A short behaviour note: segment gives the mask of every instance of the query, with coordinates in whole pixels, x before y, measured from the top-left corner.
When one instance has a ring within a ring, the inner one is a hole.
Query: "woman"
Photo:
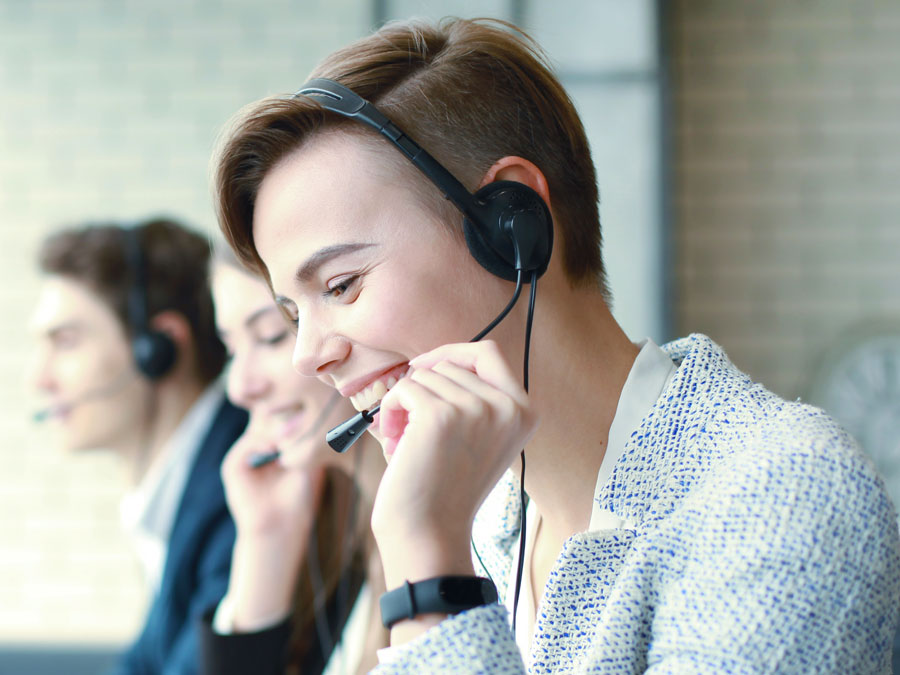
[[[221,228],[241,259],[262,273],[298,327],[292,362],[300,372],[325,380],[354,402],[390,460],[373,506],[372,525],[386,575],[381,618],[391,628],[392,649],[381,656],[383,672],[750,672],[882,672],[889,668],[890,646],[900,602],[900,537],[883,484],[853,441],[821,411],[777,398],[740,372],[708,337],[697,335],[659,347],[649,341],[633,344],[610,313],[600,249],[596,180],[586,136],[573,105],[534,44],[508,27],[455,19],[440,25],[392,24],[327,58],[297,95],[263,100],[241,112],[217,157],[217,199]],[[540,276],[538,298],[514,306],[486,340],[473,343],[525,281],[533,292]],[[507,482],[509,468],[523,478],[531,502],[521,526],[516,489]],[[469,546],[471,537],[495,584],[476,577]],[[525,547],[515,547],[516,533],[526,533]]]
[[[237,529],[228,593],[203,630],[203,666],[206,673],[322,673],[337,674],[366,672],[374,662],[376,649],[386,643],[386,636],[379,624],[373,600],[382,584],[377,555],[373,553],[368,525],[373,496],[385,464],[371,441],[339,456],[324,443],[324,433],[347,415],[349,406],[320,381],[298,375],[290,366],[293,334],[265,284],[242,269],[223,253],[214,264],[212,283],[219,332],[230,353],[227,388],[230,400],[250,411],[249,428],[228,454],[222,468],[228,503]],[[277,450],[279,458],[260,466],[259,458]]]

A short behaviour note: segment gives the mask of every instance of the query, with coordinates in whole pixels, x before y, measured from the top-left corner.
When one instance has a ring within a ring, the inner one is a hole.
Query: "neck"
[[[614,320],[601,294],[593,289],[567,289],[555,295],[550,287],[542,300],[539,286],[530,362],[530,395],[541,417],[538,430],[526,449],[526,490],[540,512],[547,535],[561,542],[573,534],[588,529],[596,478],[605,455],[609,431],[624,383],[639,351]],[[516,462],[513,470],[520,471],[520,463]]]
[[[148,389],[145,408],[146,412],[141,429],[134,443],[127,453],[130,474],[133,484],[139,484],[155,461],[161,454],[187,413],[203,392],[206,386],[193,379],[187,381],[176,381],[169,380],[151,385]]]

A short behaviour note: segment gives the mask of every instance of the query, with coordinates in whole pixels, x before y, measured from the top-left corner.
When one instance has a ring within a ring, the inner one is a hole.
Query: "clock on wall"
[[[894,504],[900,506],[900,325],[890,326],[871,326],[857,330],[828,353],[812,382],[809,397],[810,402],[823,408],[837,420],[860,444],[882,475]]]

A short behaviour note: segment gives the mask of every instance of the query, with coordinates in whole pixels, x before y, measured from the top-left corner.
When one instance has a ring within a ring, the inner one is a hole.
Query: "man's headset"
[[[147,309],[147,290],[145,260],[136,228],[122,228],[123,245],[122,249],[126,265],[126,275],[131,275],[126,304],[128,327],[133,334],[130,345],[134,363],[139,373],[151,381],[164,376],[174,364],[178,351],[173,340],[163,332],[150,330]],[[67,412],[73,408],[96,399],[114,395],[120,391],[132,380],[132,376],[126,372],[105,385],[93,388],[66,402],[38,410],[32,414],[34,422],[44,422],[53,417]]]
[[[524,184],[511,181],[498,181],[487,184],[473,195],[441,164],[403,132],[371,103],[336,81],[320,78],[309,81],[294,96],[307,96],[316,100],[324,109],[361,122],[377,130],[397,148],[462,212],[465,237],[469,251],[478,263],[493,274],[505,280],[517,282],[517,293],[524,274],[533,282],[546,271],[551,257],[553,238],[552,216],[546,204],[536,192]],[[346,451],[372,422],[374,410],[364,411],[329,432],[327,439],[330,446],[338,452]],[[497,323],[493,324],[476,338],[480,338]]]
[[[123,228],[125,256],[131,278],[127,301],[128,326],[132,332],[131,349],[134,361],[138,371],[150,380],[157,380],[169,372],[176,361],[177,349],[171,337],[160,331],[152,330],[149,325],[147,294],[147,274],[144,254],[137,229],[133,228]]]

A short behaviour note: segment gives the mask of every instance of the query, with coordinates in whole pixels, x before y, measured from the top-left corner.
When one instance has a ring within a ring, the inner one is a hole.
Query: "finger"
[[[510,368],[495,341],[486,340],[481,342],[444,345],[419,356],[410,361],[410,365],[415,369],[433,368],[438,362],[445,361],[476,374],[481,379],[494,387],[507,393],[523,406],[527,404],[527,395],[517,376]]]
[[[440,362],[430,369],[417,369],[411,374],[411,379],[425,387],[436,396],[469,416],[481,417],[491,414],[491,408],[504,407],[506,402],[511,402],[508,395],[480,379],[475,373],[446,362]]]
[[[380,412],[379,430],[384,436],[395,438],[402,435],[408,423],[415,417],[420,415],[437,414],[445,417],[449,411],[450,404],[443,400],[430,388],[408,376],[393,387],[382,400]],[[439,423],[441,419],[436,419],[435,422]]]

